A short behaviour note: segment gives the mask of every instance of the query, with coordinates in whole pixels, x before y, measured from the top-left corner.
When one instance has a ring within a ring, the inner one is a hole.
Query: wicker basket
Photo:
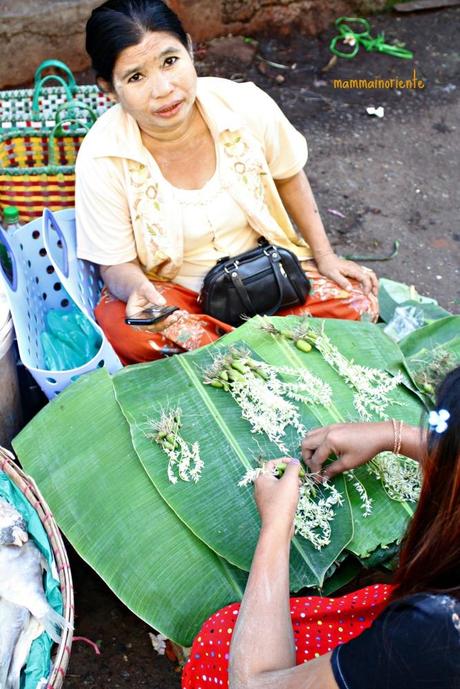
[[[30,128],[41,129],[53,127],[57,111],[64,105],[77,100],[87,106],[99,116],[111,107],[114,103],[108,94],[102,93],[96,85],[77,85],[73,74],[66,64],[58,60],[45,60],[35,72],[33,89],[7,90],[0,91],[0,133]],[[87,118],[88,112],[80,112],[77,117],[90,125],[92,120]],[[54,70],[54,74],[43,74],[50,69]],[[53,86],[49,86],[49,82],[56,82]]]
[[[96,120],[97,115],[81,102],[73,101],[62,106],[56,112],[54,127],[36,130],[28,128],[0,133],[0,209],[12,204],[18,208],[21,222],[26,223],[41,216],[45,207],[56,210],[74,207],[75,183],[75,162],[80,145],[87,131]],[[80,117],[83,112],[89,119],[81,121]]]
[[[45,501],[32,478],[26,475],[14,461],[14,456],[5,449],[0,447],[0,468],[24,495],[35,510],[48,536],[54,555],[59,576],[60,585],[63,601],[63,615],[69,626],[64,630],[53,661],[51,671],[47,680],[46,689],[61,689],[69,660],[73,634],[74,603],[73,598],[73,587],[69,562],[63,541],[56,523]]]

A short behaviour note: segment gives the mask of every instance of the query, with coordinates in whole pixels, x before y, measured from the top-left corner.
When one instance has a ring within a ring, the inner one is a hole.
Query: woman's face
[[[166,135],[186,125],[192,115],[196,94],[197,75],[190,54],[176,37],[166,32],[148,32],[141,42],[122,51],[116,61],[113,73],[113,94],[125,110],[134,117],[142,131],[152,135]]]

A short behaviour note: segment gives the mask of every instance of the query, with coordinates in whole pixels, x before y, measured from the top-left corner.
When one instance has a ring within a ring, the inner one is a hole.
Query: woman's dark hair
[[[434,428],[429,428],[426,455],[422,462],[423,482],[419,503],[402,548],[400,558],[400,565],[395,577],[396,588],[394,594],[395,598],[423,591],[428,591],[448,594],[460,598],[460,366],[447,375],[437,391],[436,410],[444,409],[450,414],[446,429],[440,433]]]
[[[147,32],[165,32],[174,35],[188,50],[188,40],[187,35],[177,15],[161,0],[109,0],[98,7],[94,9],[86,25],[86,49],[92,61],[92,66],[96,73],[96,77],[101,77],[111,85],[114,66],[118,57],[123,50],[139,43]]]

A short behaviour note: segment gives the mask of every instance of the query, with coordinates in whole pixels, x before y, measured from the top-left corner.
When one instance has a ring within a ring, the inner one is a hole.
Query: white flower
[[[306,402],[330,404],[332,393],[330,387],[307,371],[301,373],[285,367],[279,369],[264,362],[252,359],[249,352],[243,349],[232,348],[226,353],[221,353],[215,358],[211,367],[205,372],[204,382],[208,384],[216,383],[228,391],[239,406],[243,417],[250,422],[252,433],[264,433],[284,453],[290,453],[284,440],[287,428],[290,426],[296,430],[300,440],[306,432],[306,428],[302,425],[298,407],[290,400]],[[287,382],[277,377],[280,372],[286,377],[295,377],[295,382]]]
[[[148,632],[152,645],[154,649],[159,655],[165,655],[167,637],[160,633],[156,635],[156,634]]]
[[[255,482],[260,475],[264,473],[264,467],[259,467],[257,468],[248,470],[242,479],[239,481],[238,486],[241,487],[245,487]]]
[[[316,484],[308,475],[300,489],[299,500],[294,523],[296,532],[312,543],[315,549],[320,550],[331,542],[332,529],[331,524],[335,516],[334,506],[343,504],[343,497],[331,483]],[[319,499],[316,498],[319,493]]]
[[[361,509],[363,513],[363,517],[369,516],[372,512],[372,499],[369,497],[365,487],[361,481],[357,478],[353,470],[346,472],[347,479],[351,482],[358,493],[361,499]]]
[[[421,473],[419,464],[415,461],[399,455],[396,455],[391,452],[382,452],[375,457],[367,466],[369,473],[380,479],[387,494],[391,499],[401,502],[407,501],[412,502],[417,502],[420,494],[421,486]]]
[[[149,431],[145,433],[146,437],[155,441],[161,447],[168,457],[167,475],[170,482],[176,485],[178,478],[187,482],[192,481],[196,483],[199,479],[204,465],[200,455],[200,447],[198,442],[189,445],[179,433],[181,425],[181,409],[177,408],[167,412],[163,411],[159,421],[149,419],[148,424]],[[174,469],[177,468],[177,476]]]
[[[306,319],[292,332],[284,332],[280,330],[267,318],[262,318],[260,325],[261,329],[273,335],[283,335],[294,341],[303,340],[315,347],[321,354],[326,362],[342,377],[346,384],[354,390],[354,406],[362,420],[371,420],[375,414],[383,418],[388,418],[384,411],[390,402],[388,396],[404,379],[400,373],[393,376],[384,371],[356,364],[352,360],[348,360],[331,341],[324,331],[324,324],[320,329],[312,323],[310,319]],[[323,400],[318,401],[323,404]]]
[[[343,497],[332,483],[326,482],[319,484],[315,482],[312,474],[307,474],[303,480],[299,493],[299,499],[294,522],[295,532],[311,542],[315,549],[320,550],[331,542],[332,528],[332,522],[335,517],[335,506],[343,504]],[[264,467],[248,470],[237,485],[244,487],[255,482],[260,475],[264,473]]]
[[[428,422],[431,428],[432,428],[439,434],[443,433],[447,429],[448,425],[447,422],[450,418],[450,414],[446,409],[442,409],[438,411],[430,411]]]

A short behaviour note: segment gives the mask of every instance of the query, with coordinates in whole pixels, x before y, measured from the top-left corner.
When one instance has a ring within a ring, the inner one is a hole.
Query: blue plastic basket
[[[6,249],[11,263],[10,270],[0,263],[0,273],[9,302],[21,359],[48,398],[52,399],[68,385],[85,373],[104,366],[112,373],[121,368],[121,363],[102,331],[94,320],[93,311],[99,297],[101,285],[96,266],[76,258],[75,217],[73,208],[53,213],[46,208],[42,217],[23,226],[11,236],[0,229],[0,241]],[[45,328],[46,313],[52,309],[69,310],[76,307],[88,319],[101,337],[102,343],[97,355],[80,367],[63,371],[45,370],[39,337]]]

